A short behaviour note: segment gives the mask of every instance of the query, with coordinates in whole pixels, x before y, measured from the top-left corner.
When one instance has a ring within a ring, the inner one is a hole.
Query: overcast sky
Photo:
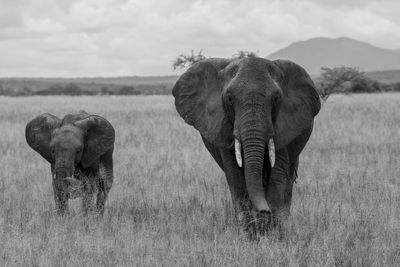
[[[396,49],[400,48],[400,0],[354,0],[300,0],[294,1],[242,0],[63,0],[0,0],[0,76],[50,76],[54,77],[89,76],[160,75],[179,73],[173,71],[171,66],[174,59],[179,54],[202,49],[204,54],[209,56],[224,57],[230,56],[239,50],[256,51],[260,56],[265,56],[298,40],[304,40],[318,36],[335,37],[346,36],[386,48]]]

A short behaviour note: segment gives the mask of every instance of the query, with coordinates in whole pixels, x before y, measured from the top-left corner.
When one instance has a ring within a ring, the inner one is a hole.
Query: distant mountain
[[[382,48],[370,45],[370,44],[345,37],[335,38],[336,39],[319,37],[303,41],[296,42],[266,57],[269,59],[289,59],[294,61],[305,68],[308,72],[315,74],[319,73],[321,67],[333,67],[343,65],[351,67],[358,67],[363,71],[400,70],[400,49],[395,50]]]

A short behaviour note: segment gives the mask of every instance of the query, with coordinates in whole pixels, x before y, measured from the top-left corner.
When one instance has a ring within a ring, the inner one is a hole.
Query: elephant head
[[[275,152],[288,144],[304,130],[312,125],[314,117],[320,110],[320,100],[312,81],[304,69],[291,61],[280,60],[272,61],[255,57],[231,60],[215,58],[203,60],[194,64],[179,78],[173,89],[176,109],[185,121],[197,129],[205,140],[217,147],[234,150],[239,168],[243,165],[246,188],[251,202],[258,212],[270,212],[263,184],[263,168],[267,160],[270,169],[274,166]]]
[[[93,164],[98,161],[99,157],[112,147],[114,143],[115,134],[112,125],[105,119],[96,115],[90,115],[83,111],[82,113],[73,115],[66,115],[63,120],[53,115],[47,113],[40,115],[29,122],[26,127],[25,132],[26,139],[29,146],[37,152],[51,164],[52,168],[54,189],[64,194],[66,198],[75,198],[81,196],[84,185],[81,180],[76,179],[76,175],[80,167],[84,169],[88,168]]]

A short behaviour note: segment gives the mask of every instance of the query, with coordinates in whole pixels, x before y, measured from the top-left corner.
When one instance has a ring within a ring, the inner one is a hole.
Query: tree
[[[364,77],[366,78],[356,80],[355,83],[354,81],[349,89],[349,91],[352,93],[369,93],[380,92],[384,89],[382,88],[383,86],[379,82],[370,78]]]
[[[202,54],[202,50],[201,49],[197,55],[195,55],[193,50],[191,50],[191,54],[189,55],[182,54],[177,57],[173,63],[173,69],[175,70],[178,68],[182,69],[183,68],[193,65],[194,63],[204,59],[207,58]]]
[[[256,57],[258,56],[257,53],[249,51],[245,51],[241,50],[239,51],[231,57],[234,59],[240,59],[248,57]]]
[[[112,93],[112,92],[109,87],[105,86],[103,86],[100,91],[100,94],[103,95],[111,95]]]
[[[82,89],[75,83],[73,82],[69,82],[65,87],[64,95],[83,95],[84,93]]]
[[[133,86],[132,86],[125,85],[121,87],[117,93],[119,95],[136,95],[141,93]]]
[[[202,50],[200,50],[198,54],[194,54],[194,50],[191,50],[191,54],[188,55],[182,54],[177,57],[173,63],[173,69],[176,70],[177,68],[182,69],[190,66],[199,61],[208,58],[202,54]],[[258,55],[254,52],[240,50],[242,51],[239,51],[230,58],[235,59],[240,59],[248,57],[257,57]]]
[[[359,71],[359,68],[354,67],[339,66],[341,67],[329,68],[321,68],[321,76],[317,79],[316,83],[321,97],[325,102],[332,93],[337,92],[347,93],[346,89],[343,85],[347,82],[353,82],[362,80],[364,73]]]

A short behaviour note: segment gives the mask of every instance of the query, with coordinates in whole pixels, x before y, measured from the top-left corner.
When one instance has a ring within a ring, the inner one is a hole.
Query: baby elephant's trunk
[[[74,159],[70,154],[65,153],[57,156],[55,164],[55,176],[53,180],[54,185],[57,191],[59,191],[68,199],[74,199],[81,196],[83,192],[84,185],[82,181],[78,180],[74,175],[76,168],[74,165]]]
[[[82,195],[84,191],[84,183],[81,181],[77,179],[72,176],[64,178],[57,178],[53,180],[54,185],[57,191],[58,190],[63,191],[69,199],[74,199],[82,196]]]
[[[74,199],[82,196],[83,192],[83,188],[84,186],[83,182],[75,178],[71,177],[68,177],[64,179],[67,185],[67,190],[70,199]]]

